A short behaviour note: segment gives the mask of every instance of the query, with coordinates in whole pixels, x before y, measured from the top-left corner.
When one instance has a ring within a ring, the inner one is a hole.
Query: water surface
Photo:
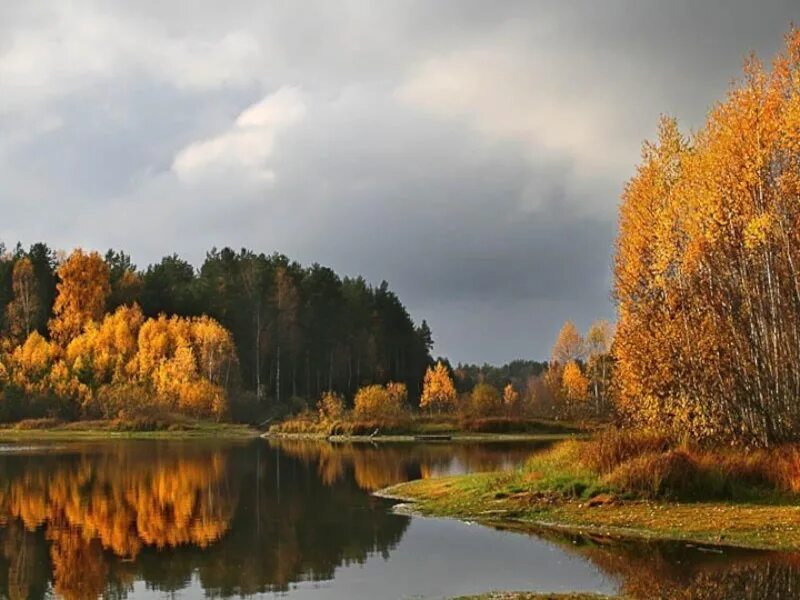
[[[406,480],[455,473],[516,467],[541,446],[526,444],[439,444],[337,445],[314,442],[236,442],[150,440],[77,443],[7,448],[0,452],[0,596],[12,598],[157,598],[236,597],[329,598],[436,598],[501,589],[619,592],[642,598],[796,598],[800,593],[800,558],[790,554],[723,551],[719,553],[678,544],[621,543],[587,537],[546,534],[535,536],[501,531],[451,520],[410,517],[392,513],[390,502],[372,497],[371,491]]]

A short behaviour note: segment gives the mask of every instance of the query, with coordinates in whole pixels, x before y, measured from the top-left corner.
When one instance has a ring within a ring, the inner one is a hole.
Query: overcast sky
[[[343,274],[362,275],[375,284],[386,278],[419,323],[425,317],[433,329],[437,352],[457,361],[500,363],[518,357],[544,359],[562,322],[571,317],[583,329],[596,317],[613,318],[610,269],[619,194],[638,159],[642,139],[652,136],[660,113],[675,114],[686,128],[700,126],[709,107],[721,97],[750,49],[768,59],[780,46],[791,21],[800,22],[800,1],[790,0],[469,1],[282,0],[90,1],[2,0],[0,14],[0,239],[11,245],[42,240],[58,248],[125,249],[141,267],[175,251],[198,266],[211,246],[282,252],[303,263],[321,262]]]

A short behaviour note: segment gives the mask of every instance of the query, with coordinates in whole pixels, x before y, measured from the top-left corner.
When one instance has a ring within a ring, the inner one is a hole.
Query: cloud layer
[[[321,261],[344,273],[389,280],[416,318],[430,321],[439,352],[457,360],[502,362],[516,357],[544,358],[560,323],[572,317],[584,328],[594,317],[612,317],[610,266],[619,193],[638,159],[641,140],[653,134],[659,113],[671,113],[695,127],[737,74],[744,55],[751,49],[768,58],[779,46],[791,20],[800,23],[800,6],[791,0],[755,4],[744,0],[571,2],[391,1],[268,3],[251,0],[181,3],[76,0],[56,4],[35,0],[2,3],[0,12],[0,238],[7,243],[45,240],[58,247],[125,248],[143,265],[175,250],[197,264],[214,244],[283,252],[304,262]]]

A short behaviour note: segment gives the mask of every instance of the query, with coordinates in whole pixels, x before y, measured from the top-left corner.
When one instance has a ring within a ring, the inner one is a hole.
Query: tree
[[[170,396],[177,411],[180,394],[168,384],[171,376],[186,383],[183,405],[201,406],[212,393],[201,380],[226,391],[235,383],[253,390],[256,400],[266,391],[284,403],[287,396],[318,397],[324,389],[348,395],[365,385],[394,383],[405,385],[406,402],[418,403],[424,373],[431,361],[432,335],[426,321],[417,326],[386,281],[374,288],[362,278],[340,278],[332,269],[316,264],[306,268],[278,253],[268,256],[243,249],[237,253],[229,248],[209,251],[199,271],[175,254],[138,272],[126,252],[110,249],[103,258],[79,250],[61,259],[44,244],[34,244],[27,253],[19,245],[9,253],[0,244],[0,313],[3,331],[8,331],[7,306],[13,300],[13,266],[25,257],[31,260],[40,310],[30,327],[46,336],[56,343],[57,351],[46,380],[50,393],[81,402],[79,406],[93,414],[101,396],[105,405],[99,411],[110,416],[126,394],[141,404],[156,402],[158,395]],[[4,335],[0,349],[9,381],[14,377],[9,357],[16,343]],[[113,339],[137,338],[135,356],[130,360]],[[236,406],[253,418],[253,409],[243,407],[251,395],[244,393]],[[211,318],[220,330],[191,320],[204,314]],[[204,329],[209,336],[204,347],[195,336]],[[56,289],[56,264],[61,281]],[[220,354],[231,359],[216,361]]]
[[[55,315],[49,324],[52,338],[63,346],[80,334],[89,322],[99,322],[103,317],[110,288],[108,267],[97,252],[84,253],[81,249],[76,249],[58,269],[59,282],[57,286],[58,293],[54,306]]]
[[[562,385],[564,393],[568,400],[573,401],[583,401],[587,399],[588,395],[589,381],[583,373],[579,364],[574,360],[568,362],[564,367],[562,375]]]
[[[299,333],[298,324],[298,317],[299,299],[297,289],[285,267],[279,267],[276,272],[275,281],[274,307],[275,313],[275,327],[276,369],[275,367],[276,379],[275,386],[277,403],[281,403],[281,348],[288,348],[293,351],[296,346]]]
[[[502,406],[502,400],[499,391],[494,386],[484,383],[479,383],[473,390],[470,396],[470,411],[477,416],[492,416],[498,414]]]
[[[142,276],[143,286],[141,293],[141,303],[144,314],[149,317],[157,317],[161,312],[170,315],[177,314],[183,316],[197,316],[203,312],[200,306],[200,292],[194,267],[177,255],[165,256],[158,264],[149,266]]]
[[[602,404],[607,400],[611,383],[611,368],[613,360],[611,353],[614,334],[612,325],[607,320],[598,320],[591,325],[586,336],[587,364],[587,373],[592,395],[595,403],[596,413],[600,413]]]
[[[571,360],[579,360],[583,358],[585,354],[585,344],[583,339],[573,322],[568,320],[564,324],[561,329],[552,350],[552,362],[560,365],[564,365]]]
[[[396,418],[406,413],[404,389],[394,388],[389,383],[389,386],[373,385],[362,387],[357,393],[354,400],[354,412],[357,418]]]
[[[14,264],[12,278],[13,299],[7,306],[7,320],[10,332],[13,338],[19,341],[26,339],[35,328],[41,309],[38,286],[31,260],[27,257],[23,257]]]
[[[446,367],[441,361],[437,361],[436,365],[428,368],[424,376],[423,389],[419,405],[421,409],[437,410],[438,411],[452,409],[456,402],[457,396],[453,381]]]
[[[142,277],[136,270],[136,266],[132,262],[130,256],[124,252],[108,249],[104,259],[109,269],[110,291],[106,309],[113,312],[117,307],[125,305],[129,306],[139,301],[144,285]]]
[[[704,126],[690,137],[682,135],[674,119],[661,120],[657,142],[644,144],[641,163],[623,194],[614,270],[619,317],[615,346],[619,411],[638,427],[667,428],[701,439],[725,440],[759,447],[797,439],[800,434],[800,403],[796,402],[800,381],[800,240],[800,73],[800,30],[794,28],[787,37],[786,51],[777,56],[770,71],[754,58],[746,62],[743,79],[732,87],[726,99],[712,110]]]
[[[504,387],[503,394],[503,403],[507,413],[511,415],[517,412],[519,408],[520,394],[515,390],[513,385],[510,383]]]

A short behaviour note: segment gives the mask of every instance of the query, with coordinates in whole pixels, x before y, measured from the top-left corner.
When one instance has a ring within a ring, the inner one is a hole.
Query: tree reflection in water
[[[589,560],[609,576],[618,581],[621,596],[633,599],[710,600],[788,600],[800,597],[800,553],[756,551],[733,548],[716,548],[676,542],[613,540],[605,538],[540,531],[537,535]]]
[[[408,519],[388,514],[385,504],[363,493],[351,480],[331,488],[318,478],[316,465],[271,451],[264,443],[226,445],[199,443],[128,442],[112,444],[71,445],[65,450],[0,454],[0,595],[16,598],[43,598],[49,586],[63,598],[90,598],[105,592],[123,598],[136,580],[143,580],[152,588],[170,592],[186,587],[196,572],[206,591],[226,596],[285,589],[294,581],[331,578],[337,565],[363,561],[375,551],[387,554],[403,535]]]
[[[450,444],[361,446],[303,442],[221,444],[196,442],[124,442],[85,444],[0,454],[0,597],[45,598],[52,593],[70,600],[97,597],[126,598],[138,580],[161,593],[183,590],[197,580],[207,596],[230,597],[289,590],[295,582],[332,579],[338,566],[363,563],[374,553],[388,558],[403,536],[410,519],[389,513],[386,502],[372,497],[369,491],[405,480],[457,472],[490,470],[519,464],[531,451],[531,445],[494,445]],[[609,543],[603,540],[542,533],[542,537],[587,560],[618,581],[622,592],[634,598],[795,598],[800,590],[800,556],[726,550],[724,554],[703,552],[676,544]]]

